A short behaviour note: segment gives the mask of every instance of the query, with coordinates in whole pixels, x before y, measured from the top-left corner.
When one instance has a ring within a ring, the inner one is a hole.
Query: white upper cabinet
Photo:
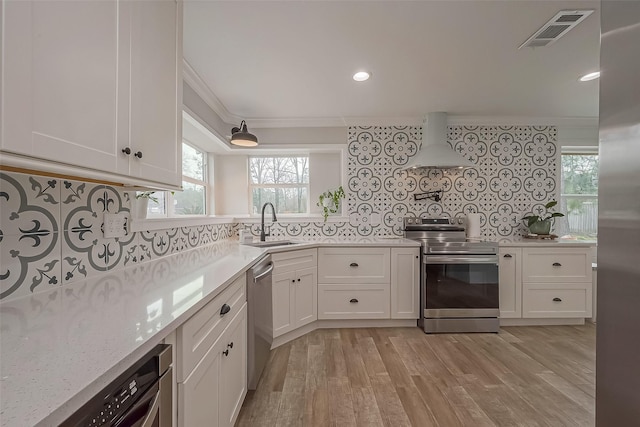
[[[116,169],[117,159],[115,143],[118,78],[118,5],[114,2],[47,2],[12,1],[4,3],[3,96],[2,149],[18,153],[66,163],[81,164],[89,168]]]
[[[182,77],[180,72],[182,65],[181,47],[182,43],[181,32],[182,13],[180,5],[173,1],[151,2],[147,1],[123,2],[131,11],[130,28],[131,51],[129,68],[131,88],[128,105],[123,105],[122,110],[129,109],[129,141],[125,134],[119,133],[119,149],[129,145],[131,150],[129,175],[179,186],[181,181],[181,143]]]
[[[179,186],[181,180],[180,153],[182,3],[173,1],[149,2],[113,1],[12,1],[3,3],[2,98],[2,130],[0,147],[4,153],[3,163],[51,172],[67,171],[71,175],[94,177],[97,171],[103,172],[100,178],[128,184],[143,184],[153,182],[168,188]],[[7,153],[29,156],[32,162],[11,156]],[[123,152],[128,146],[130,155]]]

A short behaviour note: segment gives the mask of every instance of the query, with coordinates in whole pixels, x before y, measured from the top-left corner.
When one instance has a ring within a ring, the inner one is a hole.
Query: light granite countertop
[[[237,240],[228,240],[100,275],[90,279],[0,304],[0,396],[0,424],[4,427],[32,425],[43,426],[58,425],[221,292],[266,253],[322,246],[418,246],[417,242],[400,238],[372,238],[342,239],[322,238],[287,246],[264,249],[238,244]]]
[[[508,239],[499,241],[500,247],[529,247],[533,246],[540,247],[593,247],[597,246],[597,241],[592,241],[563,239],[550,240],[546,239],[525,239],[519,238],[517,239]]]

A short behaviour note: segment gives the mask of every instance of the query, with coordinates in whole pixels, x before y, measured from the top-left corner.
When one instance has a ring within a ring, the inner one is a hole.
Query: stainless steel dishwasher
[[[270,255],[266,255],[248,271],[247,278],[248,322],[248,389],[255,390],[263,370],[269,358],[273,337],[272,294],[272,277],[273,265]]]

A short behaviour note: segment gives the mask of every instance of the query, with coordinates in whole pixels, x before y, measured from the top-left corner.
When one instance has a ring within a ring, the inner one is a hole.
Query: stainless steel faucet
[[[277,218],[276,216],[275,209],[272,203],[268,202],[267,202],[262,205],[261,220],[260,241],[265,241],[267,236],[271,235],[270,234],[270,229],[269,232],[265,232],[265,220],[264,222],[265,209],[267,205],[271,206],[272,214],[272,222],[277,222]]]

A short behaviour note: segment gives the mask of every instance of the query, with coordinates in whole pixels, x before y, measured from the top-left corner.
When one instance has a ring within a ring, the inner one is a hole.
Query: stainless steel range
[[[421,290],[420,298],[422,318],[421,325],[426,333],[477,332],[499,332],[498,243],[465,239],[464,218],[421,218],[409,217],[404,219],[404,236],[409,239],[420,241],[422,245]]]

